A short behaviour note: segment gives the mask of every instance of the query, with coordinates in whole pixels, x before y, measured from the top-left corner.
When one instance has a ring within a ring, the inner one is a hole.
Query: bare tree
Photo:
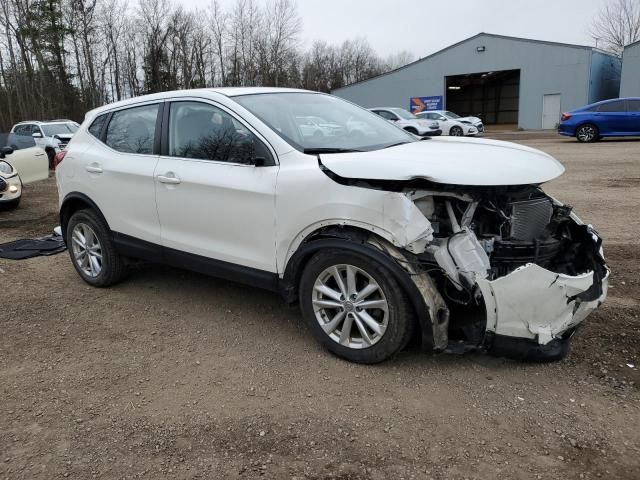
[[[621,56],[625,46],[634,42],[640,39],[640,0],[608,0],[602,8],[590,26],[589,32],[596,42],[597,45],[619,56]]]

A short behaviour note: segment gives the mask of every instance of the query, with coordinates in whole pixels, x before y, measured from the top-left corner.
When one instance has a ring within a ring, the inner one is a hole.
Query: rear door
[[[276,272],[275,237],[275,192],[278,169],[274,155],[257,131],[225,107],[213,102],[198,99],[173,101],[167,108],[163,122],[163,138],[162,153],[155,173],[157,205],[161,226],[163,247],[170,262],[188,264],[196,271],[213,264],[210,260],[218,260],[214,268],[222,269],[240,266],[271,273]],[[265,166],[254,166],[255,158],[261,158]]]
[[[597,126],[602,134],[622,135],[628,133],[629,127],[627,120],[626,104],[624,100],[616,100],[602,104],[598,107],[598,111],[594,115]]]
[[[629,132],[634,135],[640,135],[640,99],[628,99],[627,102],[628,118],[629,128]]]
[[[70,152],[76,159],[77,165],[73,173],[73,183],[79,185],[81,191],[97,204],[105,217],[111,229],[115,232],[158,245],[160,245],[160,228],[155,201],[155,187],[153,175],[158,160],[159,144],[156,140],[156,130],[159,130],[163,103],[156,102],[133,106],[98,116],[82,135],[92,135],[93,142],[88,137],[89,147],[82,151]]]

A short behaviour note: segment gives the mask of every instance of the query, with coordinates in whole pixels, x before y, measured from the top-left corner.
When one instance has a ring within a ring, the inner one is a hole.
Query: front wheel
[[[586,124],[579,127],[576,132],[576,137],[579,142],[584,143],[590,143],[599,140],[599,132],[598,128],[594,125],[590,124]]]
[[[303,273],[300,285],[300,303],[304,318],[313,335],[323,346],[336,355],[353,362],[369,364],[384,361],[405,347],[413,334],[414,321],[410,304],[405,293],[387,268],[364,255],[336,250],[317,253],[308,263]]]
[[[123,259],[116,251],[111,238],[111,234],[107,224],[95,211],[86,209],[75,212],[71,217],[67,225],[65,239],[74,268],[85,282],[96,287],[107,287],[120,281],[126,274],[126,266]]]
[[[464,133],[461,127],[457,126],[455,126],[450,129],[450,136],[455,136],[459,137],[464,135]]]

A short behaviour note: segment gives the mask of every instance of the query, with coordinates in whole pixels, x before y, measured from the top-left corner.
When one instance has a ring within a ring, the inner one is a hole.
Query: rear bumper
[[[560,124],[558,128],[558,134],[564,136],[575,136],[575,128],[571,125],[560,123]]]

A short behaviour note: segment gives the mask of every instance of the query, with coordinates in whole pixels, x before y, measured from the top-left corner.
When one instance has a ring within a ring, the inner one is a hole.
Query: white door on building
[[[542,129],[555,129],[560,120],[561,112],[561,94],[545,94],[543,97],[543,108]]]

